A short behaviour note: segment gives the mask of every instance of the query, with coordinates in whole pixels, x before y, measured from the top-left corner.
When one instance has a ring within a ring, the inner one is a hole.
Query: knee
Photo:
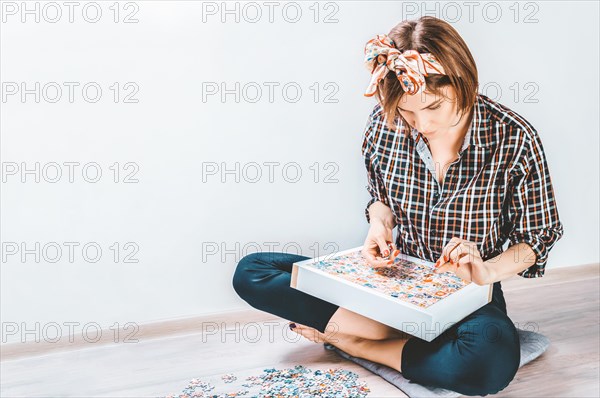
[[[464,374],[467,391],[463,392],[467,395],[478,395],[483,396],[497,393],[507,387],[514,378],[518,370],[520,362],[520,347],[518,333],[511,321],[509,319],[492,321],[482,328],[472,351],[474,354],[471,360],[465,362]]]
[[[257,259],[260,253],[252,253],[245,256],[238,262],[232,280],[232,285],[238,296],[247,301],[252,293],[253,283],[251,276],[251,270],[252,266]]]

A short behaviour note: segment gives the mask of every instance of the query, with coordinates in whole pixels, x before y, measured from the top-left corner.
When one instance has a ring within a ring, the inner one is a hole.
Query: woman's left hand
[[[453,272],[462,279],[480,285],[484,285],[492,283],[492,273],[489,267],[485,264],[477,247],[476,243],[464,240],[454,236],[442,251],[442,257],[436,263],[437,268],[434,272],[436,274],[449,271]]]

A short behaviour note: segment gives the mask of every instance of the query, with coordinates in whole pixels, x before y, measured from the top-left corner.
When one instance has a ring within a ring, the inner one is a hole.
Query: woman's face
[[[458,108],[456,105],[454,89],[450,86],[446,86],[442,88],[443,96],[438,95],[428,92],[419,93],[412,95],[405,93],[398,102],[398,107],[401,115],[411,126],[428,138],[445,136],[450,132],[455,132],[459,119]]]

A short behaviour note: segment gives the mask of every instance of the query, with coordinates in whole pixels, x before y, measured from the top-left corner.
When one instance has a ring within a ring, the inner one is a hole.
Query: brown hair
[[[441,87],[452,86],[456,93],[456,99],[461,115],[465,112],[470,112],[474,105],[478,89],[478,77],[477,68],[473,57],[465,42],[456,30],[447,22],[432,16],[424,16],[416,20],[403,21],[391,29],[388,35],[393,41],[397,49],[401,52],[408,50],[415,50],[421,53],[432,53],[444,69],[446,75],[434,74],[425,77],[427,93],[442,95]],[[396,75],[393,71],[389,71],[378,86],[375,95],[378,101],[382,105],[389,129],[394,129],[394,120],[398,117],[403,119],[397,108],[400,99],[405,92]]]

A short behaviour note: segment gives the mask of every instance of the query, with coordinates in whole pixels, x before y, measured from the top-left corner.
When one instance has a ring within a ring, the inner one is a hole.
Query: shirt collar
[[[472,122],[466,134],[461,148],[461,152],[470,145],[474,145],[480,147],[486,147],[494,143],[491,128],[490,112],[488,108],[489,98],[481,94],[478,93],[473,110],[474,113]],[[411,134],[416,143],[420,142],[421,135],[417,130],[413,128]]]

